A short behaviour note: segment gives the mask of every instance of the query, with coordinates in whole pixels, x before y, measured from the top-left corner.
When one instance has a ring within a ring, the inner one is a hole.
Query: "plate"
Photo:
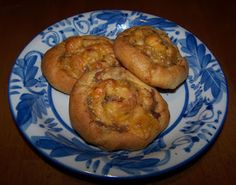
[[[18,128],[25,138],[38,152],[51,161],[59,166],[73,172],[90,176],[101,178],[130,179],[153,176],[157,176],[174,170],[190,162],[194,159],[202,154],[214,141],[222,128],[227,111],[228,97],[227,83],[221,68],[217,60],[205,45],[190,32],[173,22],[157,16],[135,11],[117,10],[101,10],[79,14],[71,17],[50,26],[37,35],[22,51],[16,61],[12,69],[9,81],[9,97],[10,107]],[[158,29],[164,30],[179,49],[181,53],[188,61],[190,69],[186,82],[173,92],[163,92],[162,95],[169,105],[171,117],[169,126],[148,146],[142,150],[131,152],[122,150],[113,152],[107,152],[86,143],[74,131],[71,127],[68,111],[68,104],[69,96],[61,93],[57,91],[50,86],[42,75],[40,66],[43,55],[47,50],[70,36],[87,34],[102,35],[114,39],[118,33],[126,29],[136,25],[151,25]]]

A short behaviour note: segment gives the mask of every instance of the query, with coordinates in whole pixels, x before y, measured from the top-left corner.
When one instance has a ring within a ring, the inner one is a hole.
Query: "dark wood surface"
[[[0,74],[1,96],[0,105],[1,109],[0,118],[0,185],[53,185],[60,184],[76,185],[104,184],[104,182],[88,179],[81,176],[75,176],[57,168],[41,158],[30,146],[23,138],[16,126],[9,110],[8,95],[8,80],[11,69],[17,57],[21,51],[34,36],[50,25],[60,20],[82,12],[101,9],[120,9],[135,10],[149,13],[157,15],[173,21],[177,23],[193,33],[208,46],[220,63],[227,78],[229,90],[229,103],[228,114],[222,131],[215,143],[204,155],[197,160],[186,167],[166,176],[149,179],[139,182],[132,182],[135,184],[157,184],[161,185],[165,184],[172,185],[198,185],[235,184],[236,180],[236,118],[236,62],[235,58],[236,28],[236,18],[235,14],[236,10],[234,1],[215,1],[193,0],[183,1],[149,0],[101,1],[82,0],[60,1],[55,0],[41,1],[28,1],[24,0],[20,1],[7,0],[5,1],[0,1]]]

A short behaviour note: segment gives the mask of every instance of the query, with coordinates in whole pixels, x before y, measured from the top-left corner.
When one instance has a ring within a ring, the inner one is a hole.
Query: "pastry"
[[[45,54],[41,65],[43,74],[51,85],[56,89],[64,93],[69,94],[74,84],[84,72],[87,72],[93,70],[100,69],[113,66],[121,66],[117,60],[114,55],[113,48],[113,43],[108,39],[104,37],[100,36],[95,36],[87,35],[85,36],[74,36],[69,38],[52,48],[48,50]]]
[[[72,126],[84,140],[91,144],[95,145],[109,151],[121,149],[130,150],[136,150],[141,149],[148,145],[157,135],[167,127],[170,117],[167,104],[155,88],[151,87],[144,83],[131,73],[122,67],[110,67],[103,70],[96,70],[84,73],[74,86],[70,94],[69,109],[70,118]]]
[[[159,87],[165,89],[174,89],[178,86],[187,78],[188,72],[188,65],[186,59],[181,56],[177,47],[172,43],[170,39],[165,32],[156,29],[150,26],[135,26],[124,31],[119,34],[114,43],[114,50],[116,56],[125,67],[143,81],[148,84],[152,86]]]

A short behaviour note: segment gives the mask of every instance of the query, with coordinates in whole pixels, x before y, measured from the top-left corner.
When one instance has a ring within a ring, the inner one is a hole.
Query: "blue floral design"
[[[98,159],[97,158],[109,155],[109,153],[90,146],[87,144],[74,137],[70,140],[62,135],[60,134],[55,135],[48,131],[46,131],[44,136],[34,136],[31,138],[34,142],[36,146],[45,149],[50,150],[50,154],[48,154],[52,157],[64,157],[74,155],[75,157],[75,161],[82,162],[86,162],[87,169],[88,167],[89,169],[91,165],[93,169],[93,171],[96,171],[99,166],[100,160]]]
[[[191,120],[186,122],[186,126],[180,130],[186,134],[192,134],[200,139],[202,139],[208,142],[208,137],[212,137],[212,132],[215,132],[216,127],[213,125],[218,123],[221,112],[220,110],[216,111],[213,105],[221,100],[223,93],[226,93],[226,84],[223,73],[220,68],[216,60],[212,56],[211,54],[207,52],[205,45],[197,42],[197,40],[191,33],[185,32],[186,38],[179,41],[182,51],[187,54],[186,59],[188,60],[189,66],[193,73],[189,77],[189,81],[193,90],[194,90],[195,98],[192,102],[189,103],[186,111],[184,117],[188,118],[197,117],[196,121]],[[209,96],[205,97],[203,93],[208,91],[210,91],[211,95],[211,99]]]
[[[38,82],[35,78],[36,74],[38,70],[38,68],[34,66],[38,57],[39,54],[40,58],[42,54],[38,52],[34,51],[32,51],[27,54],[24,59],[19,59],[16,61],[16,65],[13,69],[13,73],[19,76],[23,81],[23,85],[26,87],[30,87],[34,86]],[[35,54],[37,53],[38,55]]]
[[[177,26],[177,24],[168,20],[164,19],[160,17],[151,17],[147,15],[143,14],[139,12],[134,12],[131,14],[136,15],[136,18],[130,20],[129,23],[130,27],[138,25],[141,26],[147,25],[152,26],[154,26],[160,29],[165,30],[174,31],[174,27],[175,29]]]
[[[62,128],[58,127],[57,128],[58,124],[55,120],[54,118],[48,118],[42,123],[44,124],[40,124],[38,125],[42,128],[46,128],[48,132],[49,131],[54,132],[59,132],[63,130]]]
[[[103,12],[96,14],[97,15],[90,18],[91,22],[98,22],[93,20],[96,19],[103,21],[105,22],[102,24],[100,24],[93,28],[90,32],[92,34],[98,35],[102,35],[111,36],[109,37],[116,35],[119,30],[120,32],[121,27],[119,26],[123,24],[126,22],[128,14],[121,11],[103,11]],[[107,34],[107,29],[109,25],[111,25],[114,24],[114,29],[110,31]]]
[[[17,113],[17,117],[16,119],[19,126],[30,123],[35,123],[37,122],[37,118],[41,118],[44,116],[42,115],[47,115],[47,111],[46,109],[47,105],[45,99],[45,98],[43,95],[46,93],[43,89],[43,91],[32,94],[28,93],[23,93],[20,97],[20,101],[17,106],[16,109],[18,111]]]
[[[202,43],[198,44],[196,38],[191,34],[187,32],[186,33],[186,39],[183,39],[179,41],[181,45],[181,50],[187,54],[187,56],[186,57],[189,63],[189,66],[193,72],[193,76],[190,76],[190,82],[195,82],[199,77],[200,79],[200,84],[203,86],[203,90],[206,91],[210,89],[211,93],[213,97],[214,101],[217,101],[221,96],[223,92],[226,92],[226,87],[223,73],[219,67],[217,61],[211,57],[213,56],[208,53],[206,53],[206,48]]]
[[[144,156],[143,155],[139,155],[134,157],[129,157],[129,155],[116,155],[113,157],[112,155],[112,159],[107,162],[103,168],[102,173],[102,174],[106,175],[109,174],[109,170],[112,168],[118,168],[123,171],[129,174],[135,175],[139,175],[143,172],[149,172],[153,171],[153,167],[157,166],[160,161],[160,159],[156,158],[144,158]],[[137,170],[138,169],[140,170]]]
[[[74,137],[70,140],[62,135],[57,133],[57,135],[53,134],[49,131],[45,131],[45,136],[32,136],[31,138],[36,146],[43,149],[50,150],[49,157],[61,157],[74,156],[74,160],[78,162],[85,162],[87,168],[92,168],[95,173],[100,164],[100,159],[103,158],[103,160],[107,161],[103,167],[101,173],[106,176],[112,168],[117,168],[129,174],[133,174],[137,175],[143,172],[150,172],[169,161],[170,157],[170,151],[165,149],[165,145],[163,140],[158,140],[148,147],[142,152],[134,156],[129,156],[129,152],[127,151],[107,152],[94,147],[88,145],[78,139]],[[150,154],[157,152],[164,152],[164,159],[154,158],[146,158],[145,155]],[[174,144],[171,148],[175,148]]]
[[[102,168],[101,173],[107,176],[112,168],[116,168],[125,172],[129,174],[135,175],[139,175],[143,173],[148,173],[158,169],[161,166],[165,164],[170,160],[171,156],[171,151],[177,147],[184,145],[184,150],[189,153],[195,142],[199,141],[198,137],[193,137],[189,135],[184,136],[177,139],[173,141],[171,146],[167,147],[163,139],[164,138],[160,138],[154,141],[154,142],[134,156],[130,156],[131,153],[127,151],[107,152],[94,147],[88,145],[76,138],[69,139],[60,134],[55,135],[48,131],[46,131],[45,136],[32,136],[32,140],[37,147],[47,150],[50,150],[49,156],[59,158],[61,157],[74,156],[74,160],[78,162],[85,162],[87,169],[92,168],[95,173],[100,165],[100,160],[106,161],[105,165]],[[149,155],[155,153],[163,153],[163,158],[158,158],[146,157]]]
[[[104,10],[106,11],[92,12],[86,17],[83,15],[74,16],[72,22],[70,19],[66,19],[55,24],[56,25],[51,26],[41,33],[42,38],[42,42],[46,44],[51,47],[59,43],[68,37],[71,36],[83,34],[102,35],[102,36],[113,37],[126,28],[123,27],[124,23],[130,27],[138,25],[151,25],[163,30],[170,31],[168,32],[174,31],[177,26],[176,23],[169,21],[159,17],[152,17],[151,19],[149,15],[138,12],[133,12],[114,10]],[[175,42],[176,42],[176,38],[170,38]],[[55,31],[54,28],[57,30],[59,31]]]
[[[43,76],[36,78],[36,75],[38,71],[38,67],[35,66],[36,62],[42,58],[42,54],[37,51],[29,51],[22,60],[21,58],[16,61],[16,64],[13,69],[13,74],[19,77],[11,80],[12,84],[22,82],[22,85],[27,89],[28,93],[22,93],[19,98],[19,102],[16,107],[17,113],[16,118],[17,124],[21,127],[27,128],[30,123],[36,123],[38,119],[42,119],[43,115],[47,115],[47,108],[49,105],[47,97],[46,90],[43,88],[47,86],[46,81]],[[11,85],[10,88],[10,95],[15,95],[20,94],[21,89],[19,85]]]

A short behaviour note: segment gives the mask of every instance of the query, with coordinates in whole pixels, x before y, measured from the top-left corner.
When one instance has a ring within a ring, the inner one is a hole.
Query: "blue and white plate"
[[[213,55],[205,45],[191,33],[175,23],[157,16],[139,12],[118,10],[104,10],[79,14],[59,22],[49,27],[36,36],[23,50],[17,59],[12,70],[9,81],[9,97],[10,107],[19,129],[36,150],[48,159],[60,166],[76,173],[103,178],[129,179],[152,176],[156,176],[178,168],[190,162],[204,152],[214,141],[222,128],[227,111],[228,94],[226,80],[219,64]],[[182,55],[187,58],[190,68],[189,75],[185,83],[174,92],[162,93],[170,108],[171,119],[168,128],[164,131],[145,149],[133,152],[123,151],[107,152],[85,143],[74,131],[71,127],[68,111],[68,96],[57,91],[50,86],[42,75],[40,66],[43,55],[47,50],[70,36],[87,34],[104,35],[112,39],[114,39],[119,32],[136,25],[150,25],[165,31],[180,50]]]

